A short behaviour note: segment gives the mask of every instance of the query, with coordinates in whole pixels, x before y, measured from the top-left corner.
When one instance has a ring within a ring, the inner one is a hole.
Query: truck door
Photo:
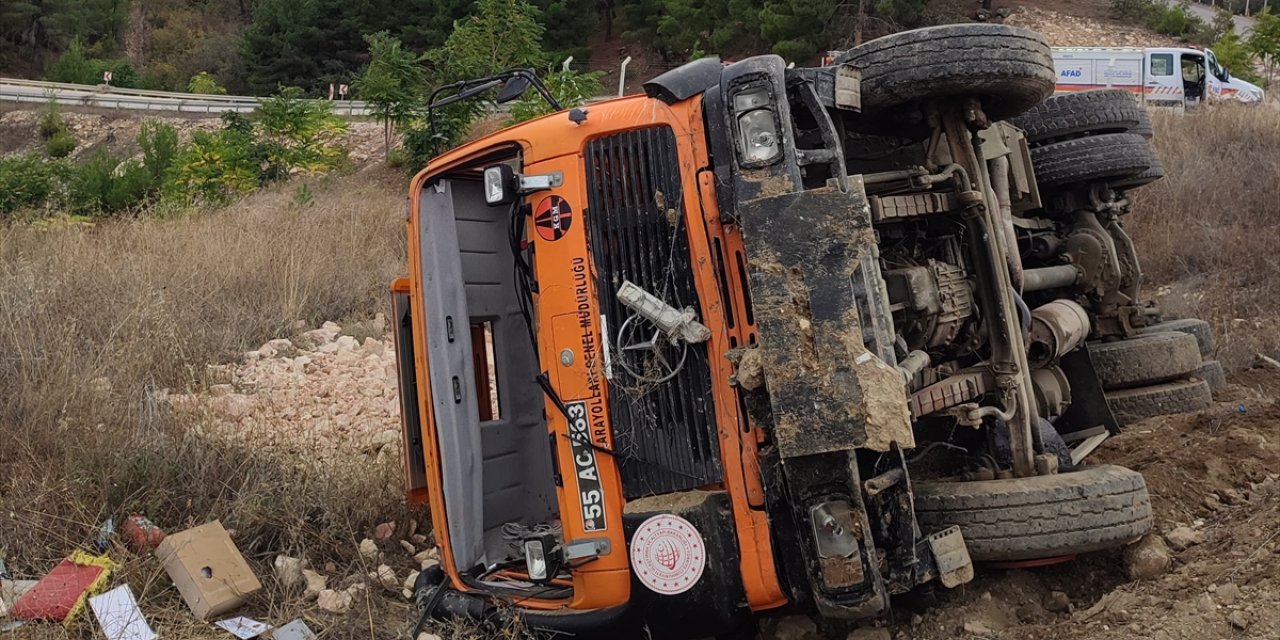
[[[1180,108],[1184,106],[1184,87],[1180,71],[1177,69],[1178,55],[1171,51],[1150,51],[1147,56],[1147,70],[1144,91],[1145,101],[1154,106],[1175,107]]]

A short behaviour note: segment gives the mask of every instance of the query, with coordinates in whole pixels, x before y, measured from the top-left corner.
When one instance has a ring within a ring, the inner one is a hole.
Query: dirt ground
[[[1122,465],[1144,473],[1152,499],[1157,533],[1184,543],[1169,532],[1186,526],[1194,543],[1179,552],[1171,542],[1172,564],[1167,573],[1151,580],[1130,581],[1123,552],[1098,554],[1051,567],[1010,569],[986,567],[971,584],[955,590],[921,594],[897,601],[892,636],[899,639],[938,640],[961,637],[1009,640],[1137,639],[1174,640],[1214,640],[1228,638],[1280,638],[1280,403],[1280,371],[1254,369],[1237,374],[1213,407],[1200,413],[1146,420],[1105,443],[1089,461]]]

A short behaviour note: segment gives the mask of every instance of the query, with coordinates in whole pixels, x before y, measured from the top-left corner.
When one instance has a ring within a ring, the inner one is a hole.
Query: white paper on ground
[[[157,637],[143,616],[128,585],[123,585],[108,592],[89,598],[90,605],[106,637],[110,640],[153,640]]]
[[[270,625],[242,616],[238,616],[215,622],[217,626],[229,632],[242,640],[247,640],[257,637],[270,629]]]

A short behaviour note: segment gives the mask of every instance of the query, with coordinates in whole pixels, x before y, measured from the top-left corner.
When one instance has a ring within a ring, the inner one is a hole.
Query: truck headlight
[[[780,154],[778,123],[768,88],[760,84],[745,89],[735,94],[733,100],[734,111],[738,129],[738,145],[743,164],[764,164],[770,162]]]
[[[560,562],[557,553],[556,538],[549,534],[526,538],[523,543],[527,573],[530,581],[540,583],[547,582],[556,576],[560,567]]]
[[[497,164],[485,168],[483,174],[483,184],[485,200],[488,205],[493,206],[509,204],[516,198],[516,187],[513,169],[507,164]]]

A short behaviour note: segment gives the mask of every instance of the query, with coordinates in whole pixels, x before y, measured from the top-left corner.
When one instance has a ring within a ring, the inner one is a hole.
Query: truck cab
[[[1050,47],[1035,33],[1001,25],[951,25],[897,34],[853,49],[822,68],[789,68],[779,56],[697,60],[647,81],[643,93],[557,111],[443,152],[410,185],[408,273],[392,285],[409,502],[428,506],[441,565],[420,573],[416,590],[423,617],[460,616],[498,625],[515,620],[551,632],[599,638],[629,628],[663,638],[723,634],[749,626],[754,614],[789,608],[844,622],[876,619],[890,611],[891,597],[930,582],[952,588],[972,580],[975,561],[1052,561],[1125,544],[1151,529],[1150,506],[1141,475],[1119,467],[1078,465],[1087,451],[1068,452],[1063,433],[1097,444],[1113,423],[1083,344],[1093,320],[1072,288],[1089,275],[1070,264],[1024,268],[1020,250],[1037,234],[1066,251],[1077,243],[1047,238],[1065,228],[1115,248],[1092,212],[1074,212],[1074,226],[1036,218],[1041,205],[1026,135],[1005,120],[1030,111],[1053,92]],[[526,70],[460,83],[432,107],[501,87],[498,100],[510,99],[537,79]]]

